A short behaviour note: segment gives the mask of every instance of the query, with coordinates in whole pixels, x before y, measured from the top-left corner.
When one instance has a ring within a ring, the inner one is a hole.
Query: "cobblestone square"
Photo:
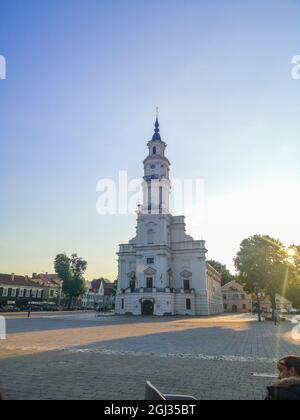
[[[254,376],[252,374],[276,374],[276,360],[283,355],[292,354],[300,355],[300,342],[293,339],[292,332],[293,325],[288,321],[277,327],[267,322],[260,324],[250,315],[228,315],[206,318],[186,318],[182,317],[166,318],[147,317],[143,318],[109,316],[97,317],[92,313],[86,314],[34,314],[30,320],[23,315],[11,315],[7,317],[7,340],[0,340],[0,389],[6,399],[87,399],[120,400],[143,399],[145,380],[151,380],[162,392],[192,394],[198,399],[263,399],[265,394],[265,387],[274,382],[273,378]]]

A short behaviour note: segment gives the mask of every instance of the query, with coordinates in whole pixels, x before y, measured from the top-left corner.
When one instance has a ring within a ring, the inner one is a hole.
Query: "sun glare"
[[[296,251],[292,248],[289,248],[287,251],[288,256],[290,257],[294,257],[296,255]]]

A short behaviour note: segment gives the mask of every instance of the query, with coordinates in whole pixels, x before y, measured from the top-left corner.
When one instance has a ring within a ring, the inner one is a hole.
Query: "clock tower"
[[[155,129],[153,137],[148,143],[149,154],[142,164],[144,164],[143,201],[142,212],[145,214],[169,214],[169,198],[171,190],[171,185],[169,176],[170,170],[170,163],[165,155],[165,151],[167,146],[165,142],[161,140],[160,130],[160,126],[157,115],[155,125]]]

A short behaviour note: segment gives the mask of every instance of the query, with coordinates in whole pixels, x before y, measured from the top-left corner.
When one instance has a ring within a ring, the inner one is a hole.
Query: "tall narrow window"
[[[149,185],[148,190],[148,210],[150,214],[151,212],[152,207],[151,204],[152,197],[151,190],[151,185]]]
[[[149,229],[147,233],[147,243],[150,244],[154,244],[154,239],[155,233],[153,229]]]
[[[163,188],[161,187],[159,187],[159,210],[160,214],[162,214],[163,202]]]
[[[153,155],[156,155],[157,151],[156,147],[153,147]]]
[[[121,299],[121,307],[123,311],[124,308],[124,299]]]
[[[186,310],[191,310],[191,299],[186,299]]]
[[[148,289],[152,289],[153,287],[153,277],[147,277],[146,284],[146,288]]]
[[[184,279],[184,290],[189,290],[190,288],[190,282],[187,278],[185,281]]]

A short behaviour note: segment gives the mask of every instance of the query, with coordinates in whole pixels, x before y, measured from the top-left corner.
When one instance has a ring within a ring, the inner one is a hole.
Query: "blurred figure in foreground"
[[[280,400],[282,401],[287,400],[296,401],[300,401],[300,356],[287,356],[287,357],[280,359],[277,366],[279,373],[279,382],[273,386],[267,388],[268,390],[268,395],[266,400]]]

